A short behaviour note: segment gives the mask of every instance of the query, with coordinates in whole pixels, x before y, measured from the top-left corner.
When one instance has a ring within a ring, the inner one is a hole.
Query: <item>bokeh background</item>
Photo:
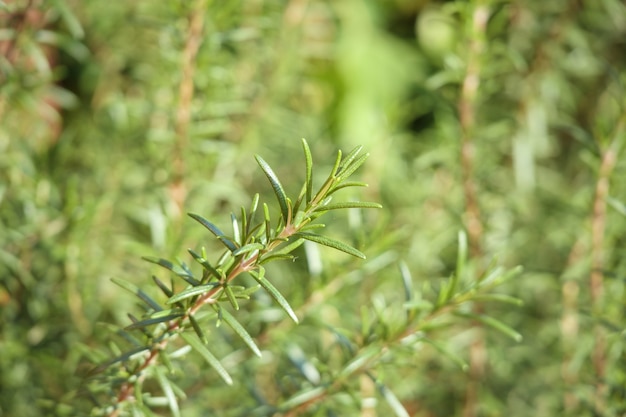
[[[455,270],[458,231],[465,230],[469,238],[471,266],[478,272],[494,261],[507,267],[523,265],[524,273],[498,290],[524,301],[523,307],[488,303],[480,307],[523,335],[521,343],[465,322],[437,335],[438,342],[470,365],[468,371],[434,348],[402,353],[376,368],[411,416],[614,416],[626,414],[624,347],[626,212],[626,7],[621,0],[432,0],[150,1],[6,0],[0,3],[0,416],[89,415],[76,393],[86,350],[105,342],[102,323],[125,325],[137,302],[109,280],[116,276],[148,288],[156,268],[140,260],[143,255],[187,260],[186,248],[217,247],[208,234],[184,214],[192,211],[227,227],[230,215],[259,191],[265,201],[272,201],[271,189],[253,159],[259,153],[272,165],[289,193],[297,193],[304,175],[300,138],[308,139],[319,175],[332,166],[336,150],[362,145],[372,156],[357,175],[371,186],[347,196],[384,204],[380,211],[334,215],[326,221],[331,233],[352,243],[369,256],[365,263],[329,249],[300,249],[298,262],[271,266],[271,277],[304,318],[297,328],[266,299],[240,313],[254,335],[262,335],[264,359],[253,359],[229,332],[217,330],[213,347],[238,382],[227,388],[200,360],[185,360],[178,382],[189,398],[181,402],[185,415],[250,416],[259,403],[279,403],[304,387],[296,358],[309,357],[324,378],[345,365],[350,352],[327,353],[324,324],[354,332],[370,304],[381,314],[395,314],[403,299],[399,265],[407,266],[416,285],[434,285]],[[321,404],[298,415],[392,415],[380,393],[378,405],[366,411],[355,398],[368,389],[356,381]]]

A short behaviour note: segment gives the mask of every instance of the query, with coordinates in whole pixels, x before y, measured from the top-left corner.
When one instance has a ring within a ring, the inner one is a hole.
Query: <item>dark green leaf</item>
[[[156,311],[162,310],[162,307],[146,293],[135,285],[129,282],[115,278],[110,279],[118,285],[127,290],[135,295],[147,304]]]
[[[288,218],[288,210],[287,197],[277,177],[273,171],[267,163],[257,154],[255,157],[259,165],[264,172],[270,183],[273,189],[278,201],[283,219],[286,222]]]
[[[366,259],[366,256],[361,252],[355,248],[342,242],[323,236],[315,234],[309,233],[300,232],[295,235],[301,237],[307,240],[320,244],[342,251],[346,253],[362,259]]]
[[[130,350],[97,366],[89,372],[89,375],[94,375],[99,373],[103,371],[107,368],[116,363],[121,362],[125,362],[133,356],[141,352],[150,350],[150,346],[141,346],[143,347],[138,347]]]
[[[194,330],[198,337],[205,345],[208,344],[208,340],[204,332],[200,326],[200,325],[196,319],[193,315],[190,315],[189,318],[190,321]]]
[[[195,334],[181,333],[181,337],[195,350],[206,360],[208,364],[216,370],[220,376],[228,385],[232,385],[233,382],[232,379],[226,370],[216,357],[212,354],[202,342]]]
[[[203,217],[199,215],[192,213],[188,213],[189,216],[201,224],[217,237],[231,252],[237,249],[237,245],[225,236],[223,232],[219,228],[209,221]]]
[[[142,259],[160,266],[172,272],[190,284],[195,286],[201,283],[195,279],[192,274],[191,274],[183,268],[176,266],[172,262],[165,259],[153,257],[142,257]]]
[[[155,276],[154,275],[152,276],[153,280],[161,290],[166,296],[170,297],[173,295],[173,291],[159,279]]]
[[[221,274],[203,257],[202,256],[191,249],[188,249],[188,251],[197,262],[202,265],[204,269],[211,273],[211,275],[217,279],[221,279]]]
[[[183,316],[183,313],[176,313],[157,317],[153,317],[135,322],[124,329],[131,330],[135,329],[148,327],[148,326],[156,324],[170,321]]]

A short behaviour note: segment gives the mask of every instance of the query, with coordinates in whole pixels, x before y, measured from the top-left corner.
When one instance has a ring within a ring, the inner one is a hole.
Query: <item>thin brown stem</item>
[[[203,38],[203,32],[206,4],[206,0],[197,0],[193,10],[188,17],[189,21],[187,36],[182,56],[182,74],[179,89],[179,101],[176,116],[175,124],[176,140],[173,152],[173,181],[170,188],[170,194],[179,215],[183,212],[183,207],[186,196],[186,189],[184,181],[186,172],[185,163],[185,151],[187,147],[189,127],[191,119],[191,110],[194,92],[194,76],[196,65],[196,57]]]
[[[617,149],[612,145],[603,153],[597,182],[593,206],[593,213],[591,229],[592,235],[590,289],[593,315],[599,315],[602,310],[605,290],[603,271],[605,267],[604,251],[606,220],[606,202],[609,195],[609,181],[617,160]],[[594,329],[595,339],[594,349],[592,353],[592,360],[597,382],[596,386],[595,405],[596,410],[599,414],[603,414],[605,407],[605,399],[607,392],[607,387],[604,381],[606,370],[606,335],[601,325]]]
[[[474,173],[475,159],[475,126],[477,97],[479,88],[482,59],[486,48],[485,39],[486,28],[490,13],[489,6],[479,3],[474,9],[472,16],[469,47],[466,73],[463,81],[459,105],[459,113],[462,138],[461,149],[461,162],[463,190],[465,201],[465,219],[468,237],[470,252],[476,258],[482,256],[482,238],[484,229],[478,200]],[[468,417],[475,417],[479,383],[484,373],[486,353],[482,330],[477,326],[478,332],[470,349],[470,381],[467,387],[463,416]]]

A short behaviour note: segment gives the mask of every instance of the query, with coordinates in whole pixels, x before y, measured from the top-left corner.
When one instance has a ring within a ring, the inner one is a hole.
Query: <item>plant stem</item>
[[[177,217],[181,217],[186,196],[186,188],[184,183],[185,173],[185,160],[184,153],[187,148],[188,134],[191,117],[191,110],[194,92],[194,77],[196,56],[203,38],[204,19],[206,6],[206,0],[197,0],[195,6],[188,17],[189,23],[186,41],[182,56],[182,73],[179,88],[179,101],[176,116],[175,124],[176,140],[173,152],[173,179],[170,189],[171,198],[177,210]]]
[[[463,81],[461,95],[459,103],[459,115],[462,134],[461,155],[462,182],[465,201],[465,216],[470,252],[473,257],[478,258],[483,254],[482,245],[483,227],[476,189],[474,173],[475,155],[475,146],[474,141],[477,97],[480,82],[481,62],[486,48],[485,35],[487,23],[490,15],[490,11],[488,6],[479,1],[475,6],[473,10],[469,37],[470,41],[466,73]],[[476,415],[478,390],[479,382],[483,377],[486,358],[484,339],[482,330],[476,324],[478,332],[473,341],[470,350],[470,381],[467,387],[463,416],[472,417]]]

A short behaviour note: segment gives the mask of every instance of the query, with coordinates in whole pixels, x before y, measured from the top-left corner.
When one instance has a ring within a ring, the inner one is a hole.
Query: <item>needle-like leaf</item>
[[[226,237],[224,233],[216,226],[212,223],[203,217],[197,214],[192,213],[188,213],[189,216],[201,224],[214,234],[229,250],[233,251],[237,249],[237,245],[233,241]]]
[[[273,189],[279,204],[281,212],[284,222],[287,222],[288,216],[288,208],[287,197],[281,184],[276,175],[269,165],[260,156],[256,155],[255,157],[259,165],[264,172],[270,183]]]
[[[216,370],[220,376],[228,385],[232,385],[233,382],[231,377],[223,366],[220,362],[209,350],[195,334],[185,333],[181,333],[181,337],[196,351],[206,360],[208,364]]]
[[[325,236],[304,232],[300,232],[295,235],[310,241],[330,247],[344,252],[351,255],[362,259],[366,259],[366,256],[361,252],[355,248],[342,242],[329,238]]]

